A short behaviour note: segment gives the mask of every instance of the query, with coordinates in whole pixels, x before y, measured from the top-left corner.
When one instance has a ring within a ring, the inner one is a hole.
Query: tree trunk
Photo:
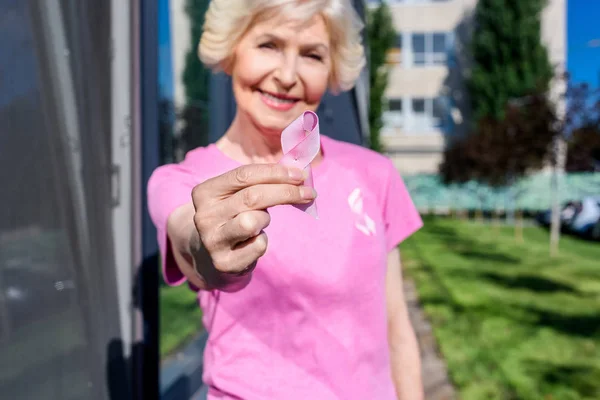
[[[551,180],[551,199],[552,203],[551,212],[550,255],[552,257],[558,256],[559,251],[560,229],[560,211],[558,179],[558,168],[555,166],[552,173]]]
[[[492,221],[493,229],[495,233],[499,233],[500,229],[501,222],[500,219],[500,211],[496,209],[495,208],[492,214]]]
[[[561,210],[560,201],[560,176],[565,171],[566,155],[566,143],[561,137],[556,137],[553,144],[554,158],[554,164],[552,169],[551,182],[551,217],[550,250],[550,255],[553,257],[557,256],[559,252],[559,245],[561,230],[561,223],[560,214]]]
[[[515,239],[518,243],[522,243],[524,242],[523,229],[523,214],[521,210],[517,210],[516,212],[515,227]]]

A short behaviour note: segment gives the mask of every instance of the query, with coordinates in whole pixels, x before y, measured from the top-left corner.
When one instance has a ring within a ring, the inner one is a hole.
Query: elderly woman
[[[352,87],[364,64],[364,50],[360,42],[361,21],[348,0],[211,0],[199,47],[201,61],[232,76],[237,113],[231,125],[216,143],[189,151],[184,161],[156,169],[148,184],[149,210],[158,231],[165,280],[170,286],[186,282],[197,292],[204,325],[209,333],[205,354],[204,381],[209,388],[208,399],[358,400],[422,399],[419,352],[404,300],[398,244],[423,225],[402,181],[389,159],[358,146],[320,136],[320,150],[312,162],[312,179],[319,198],[317,220],[294,205],[311,204],[317,196],[315,190],[304,183],[307,172],[282,166],[281,132],[306,111],[316,110],[326,90],[346,90]]]

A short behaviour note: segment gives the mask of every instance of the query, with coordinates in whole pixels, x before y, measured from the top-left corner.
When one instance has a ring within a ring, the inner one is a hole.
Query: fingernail
[[[304,176],[303,171],[297,168],[289,168],[288,171],[289,176],[291,179],[299,181],[304,179]]]
[[[313,188],[305,186],[300,188],[300,193],[302,198],[307,200],[311,200],[316,198],[317,197],[317,193],[316,192]]]

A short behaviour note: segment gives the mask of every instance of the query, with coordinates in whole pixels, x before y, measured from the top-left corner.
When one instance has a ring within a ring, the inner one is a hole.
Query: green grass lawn
[[[165,358],[173,352],[186,344],[194,337],[202,331],[202,327],[201,318],[202,314],[196,299],[196,293],[190,290],[186,284],[176,287],[161,286],[160,291],[160,350],[161,358]]]
[[[440,218],[426,219],[424,228],[401,246],[406,273],[416,281],[421,303],[434,328],[435,335],[461,399],[600,399],[600,244],[562,236],[560,256],[549,258],[547,231],[535,227],[525,228],[524,243],[516,243],[512,228]]]

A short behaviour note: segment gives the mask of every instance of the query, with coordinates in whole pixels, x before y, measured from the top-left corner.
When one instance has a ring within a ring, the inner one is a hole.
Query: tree
[[[473,132],[456,140],[445,150],[444,159],[440,166],[440,173],[444,183],[449,184],[474,181],[494,189],[504,188],[513,186],[518,178],[543,167],[551,155],[552,145],[559,132],[555,107],[544,94],[529,95],[521,105],[509,104],[503,111],[504,119],[499,121],[491,117],[485,117],[478,121]],[[515,235],[520,238],[520,234],[516,229]]]
[[[190,22],[190,48],[186,56],[184,69],[182,78],[185,89],[186,103],[181,110],[177,110],[177,117],[181,120],[182,125],[177,148],[184,153],[193,148],[208,144],[209,108],[208,110],[209,96],[210,71],[203,65],[198,56],[198,46],[202,32],[202,28],[204,21],[204,16],[207,11],[209,0],[186,0],[185,10]]]
[[[383,125],[382,120],[384,96],[388,81],[388,70],[386,64],[386,58],[388,53],[393,46],[396,40],[396,32],[394,27],[391,13],[386,3],[381,2],[377,7],[368,11],[367,22],[367,36],[369,51],[369,73],[370,93],[369,116],[370,138],[370,148],[376,151],[382,152],[383,148],[380,139],[380,132]]]
[[[475,12],[475,26],[471,43],[472,71],[467,83],[475,123],[483,118],[491,118],[497,120],[503,120],[505,116],[506,106],[511,99],[518,99],[533,93],[542,93],[546,92],[554,73],[548,57],[547,51],[541,40],[541,14],[545,5],[546,0],[479,0]]]
[[[209,2],[208,0],[186,0],[185,10],[190,22],[190,47],[186,55],[185,64],[182,78],[184,84],[187,103],[204,102],[208,101],[210,72],[201,62],[198,55],[198,45],[201,37],[205,14],[207,10]]]
[[[554,72],[546,49],[541,40],[541,14],[546,4],[546,0],[479,0],[474,15],[475,25],[470,45],[472,68],[466,82],[470,100],[473,118],[469,134],[450,146],[440,167],[442,175],[447,182],[472,180],[489,185],[493,188],[512,187],[520,177],[542,167],[552,158],[553,145],[558,134],[557,118],[554,105],[547,97],[549,88]]]
[[[566,164],[565,168],[569,172],[600,172],[600,126],[596,125],[587,125],[578,128],[571,133],[571,138],[568,142]]]
[[[554,110],[554,106],[544,95],[528,96],[528,103],[520,106],[510,105],[503,111],[505,118],[501,121],[488,117],[481,119],[472,133],[456,140],[445,149],[444,159],[440,167],[440,173],[445,183],[462,183],[472,180],[494,187],[502,187],[513,183],[515,179],[541,168],[548,159],[553,141],[557,133],[555,124],[557,119]]]
[[[566,125],[565,140],[567,144],[567,152],[565,169],[569,172],[600,172],[600,90],[593,90],[586,84],[580,84],[570,86],[567,94],[568,106]]]

